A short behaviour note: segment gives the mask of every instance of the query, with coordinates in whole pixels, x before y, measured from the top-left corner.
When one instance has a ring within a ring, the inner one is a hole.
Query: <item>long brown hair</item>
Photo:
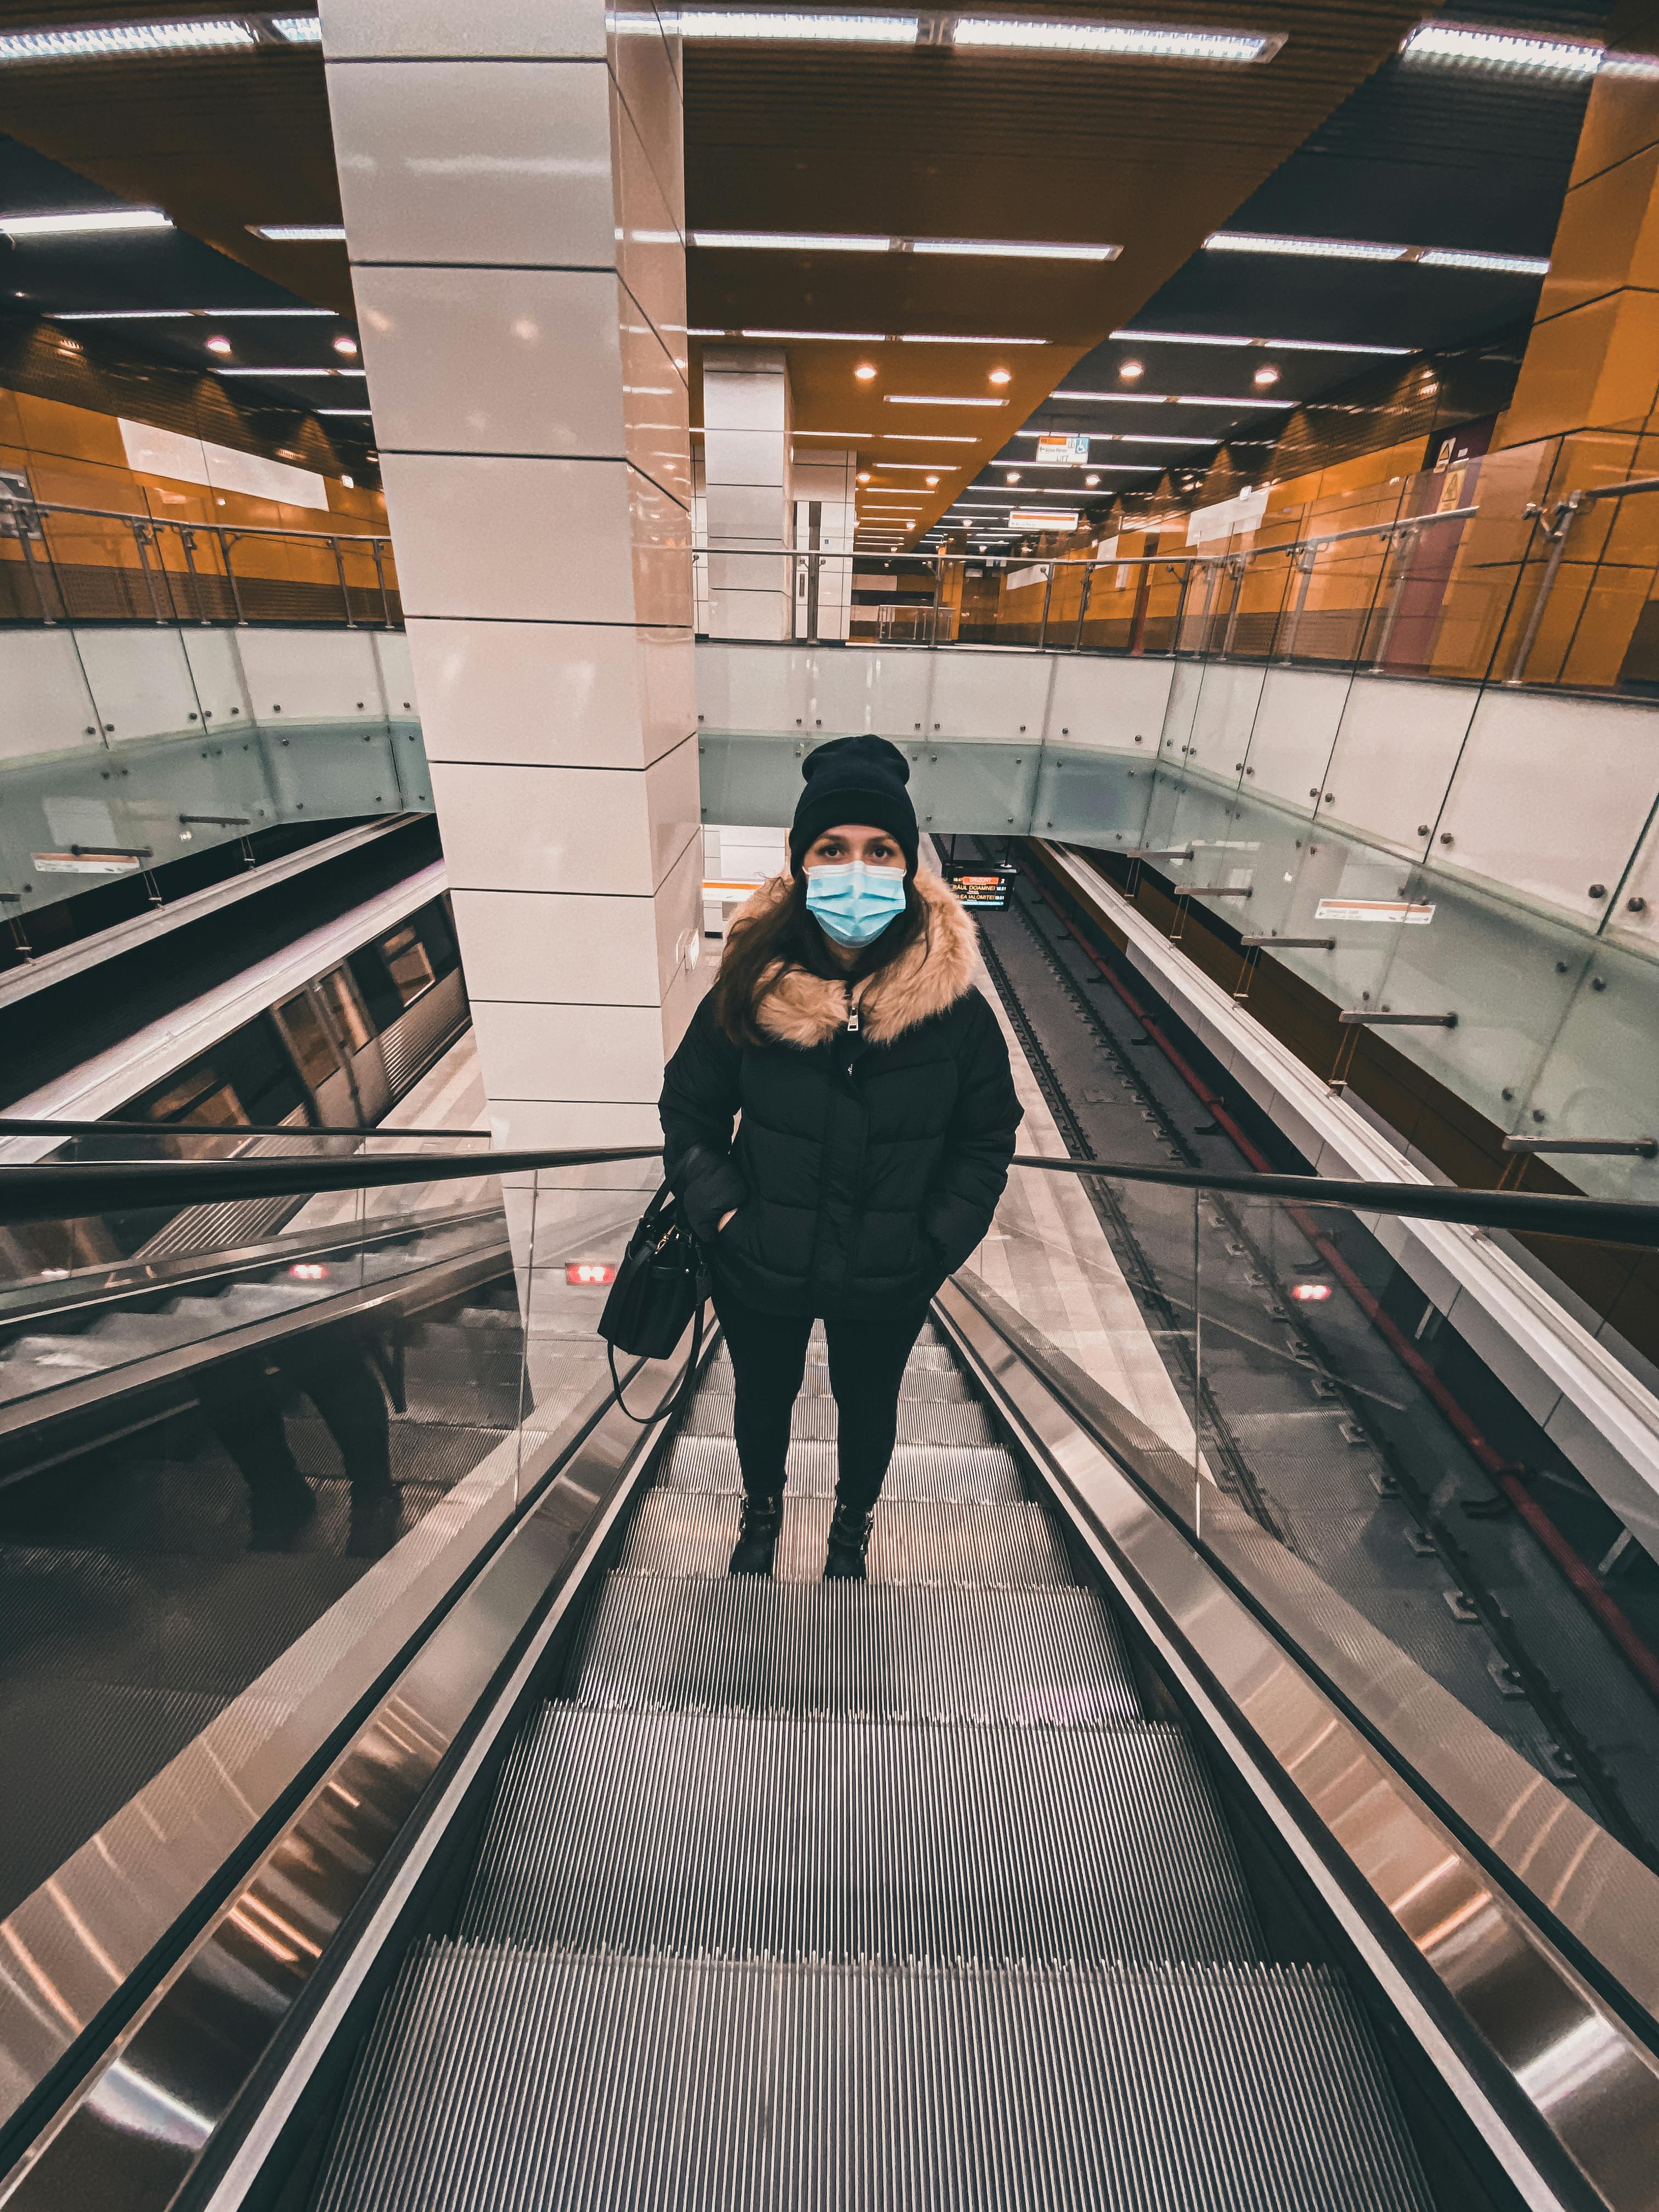
[[[736,1044],[755,1046],[768,1042],[755,1019],[761,975],[774,963],[799,966],[837,981],[857,981],[889,965],[927,932],[927,909],[912,877],[907,876],[905,909],[846,968],[833,959],[817,921],[807,911],[805,878],[796,875],[783,895],[756,914],[732,923],[710,995],[719,1028]]]

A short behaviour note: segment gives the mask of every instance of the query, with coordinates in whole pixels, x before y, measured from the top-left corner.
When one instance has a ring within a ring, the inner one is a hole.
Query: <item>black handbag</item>
[[[665,1182],[656,1193],[629,1239],[597,1326],[605,1340],[617,1404],[630,1419],[647,1425],[676,1409],[695,1376],[702,1341],[708,1281],[699,1248],[680,1214],[678,1202]],[[616,1352],[660,1360],[672,1353],[690,1322],[695,1322],[691,1348],[685,1370],[674,1389],[652,1413],[640,1417],[626,1407],[616,1366]]]

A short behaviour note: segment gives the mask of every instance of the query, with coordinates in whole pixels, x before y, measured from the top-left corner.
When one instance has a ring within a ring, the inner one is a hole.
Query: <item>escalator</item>
[[[875,1515],[867,1585],[819,1580],[834,1480],[833,1408],[819,1340],[796,1415],[775,1578],[727,1576],[740,1505],[728,1363],[718,1356],[633,1517],[556,1692],[530,1714],[506,1765],[453,1926],[415,1945],[364,2048],[315,2199],[319,2212],[655,2203],[1224,2206],[1421,2208],[1434,2201],[1367,2021],[1338,1972],[1273,1952],[1206,1771],[1185,1731],[1144,1698],[1121,1633],[934,1329],[908,1364],[896,1456]]]
[[[1270,1530],[1176,1390],[1064,1153],[1021,1155],[983,1248],[942,1290],[909,1360],[863,1584],[821,1579],[836,1476],[836,1412],[819,1331],[795,1411],[774,1577],[728,1575],[741,1510],[731,1364],[716,1335],[679,1399],[680,1357],[608,1369],[593,1331],[607,1272],[660,1170],[654,1156],[598,1150],[491,1155],[501,1202],[492,1246],[340,1292],[398,1326],[401,1430],[466,1433],[453,1480],[378,1559],[349,1557],[337,1500],[311,1534],[269,1555],[246,1549],[228,1466],[198,1455],[163,1479],[124,1440],[97,1484],[33,1486],[59,1518],[0,1537],[0,1656],[18,1623],[50,1727],[11,1746],[9,1769],[51,1778],[23,1811],[35,1887],[0,1917],[0,2212],[529,2212],[529,2207],[1066,2205],[1139,2212],[1654,2212],[1659,2150],[1659,1875],[1352,1599],[1346,1578]],[[449,1158],[45,1170],[52,1186],[120,1204],[269,1191],[466,1188],[478,1161]],[[127,1802],[81,1800],[146,1700],[181,1747]],[[1194,1241],[1216,1194],[1117,1166],[1108,1207],[1180,1204]],[[1357,1546],[1401,1565],[1395,1499],[1346,1512]],[[1420,1201],[1308,1177],[1296,1203],[1334,1211]],[[1455,1194],[1462,1218],[1583,1202]],[[324,1424],[290,1404],[286,1431],[314,1468]],[[248,1326],[311,1334],[330,1298]],[[42,1191],[14,1178],[0,1217],[39,1218]],[[1659,1224],[1628,1208],[1601,1231],[1651,1243]],[[189,1559],[156,1557],[185,1513],[199,1540]],[[16,1604],[28,1546],[44,1595]]]

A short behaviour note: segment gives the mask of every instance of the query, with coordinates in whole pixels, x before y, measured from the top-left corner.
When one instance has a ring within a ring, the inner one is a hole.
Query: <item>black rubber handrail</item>
[[[661,1146],[574,1150],[532,1150],[422,1156],[185,1162],[0,1164],[0,1226],[266,1196],[300,1195],[491,1176],[501,1176],[661,1157]]]
[[[259,1136],[448,1138],[453,1140],[475,1135],[487,1143],[489,1132],[385,1125],[236,1124],[137,1120],[67,1120],[0,1115],[0,1139],[10,1135],[58,1135],[66,1137],[141,1134],[161,1138],[179,1133],[228,1138]]]
[[[1533,1194],[1257,1172],[1219,1173],[1206,1170],[1154,1167],[1017,1154],[1013,1166],[1054,1172],[1104,1176],[1117,1180],[1342,1208],[1350,1212],[1435,1220],[1457,1224],[1659,1248],[1659,1203],[1599,1200],[1577,1194]]]
[[[506,1151],[455,1155],[204,1162],[59,1163],[0,1167],[0,1225],[258,1196],[300,1194],[494,1175],[501,1176],[659,1158],[660,1146]],[[1487,1228],[1659,1248],[1659,1204],[1560,1195],[1260,1173],[1230,1174],[1019,1155],[1012,1164],[1042,1171],[1103,1176],[1121,1180]]]

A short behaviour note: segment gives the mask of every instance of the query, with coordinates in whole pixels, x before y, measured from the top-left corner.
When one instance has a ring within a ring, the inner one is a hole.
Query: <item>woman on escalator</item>
[[[764,885],[733,919],[718,975],[666,1069],[660,1103],[668,1178],[710,1260],[714,1298],[735,1372],[735,1432],[745,1496],[732,1572],[769,1574],[780,1528],[790,1421],[814,1318],[823,1319],[838,1423],[838,1483],[824,1576],[862,1579],[874,1504],[894,1446],[900,1381],[933,1295],[984,1237],[1003,1188],[1020,1115],[1001,1028],[975,987],[975,927],[938,876],[918,872],[919,834],[902,753],[879,737],[832,739],[809,756],[789,842],[789,870]]]

